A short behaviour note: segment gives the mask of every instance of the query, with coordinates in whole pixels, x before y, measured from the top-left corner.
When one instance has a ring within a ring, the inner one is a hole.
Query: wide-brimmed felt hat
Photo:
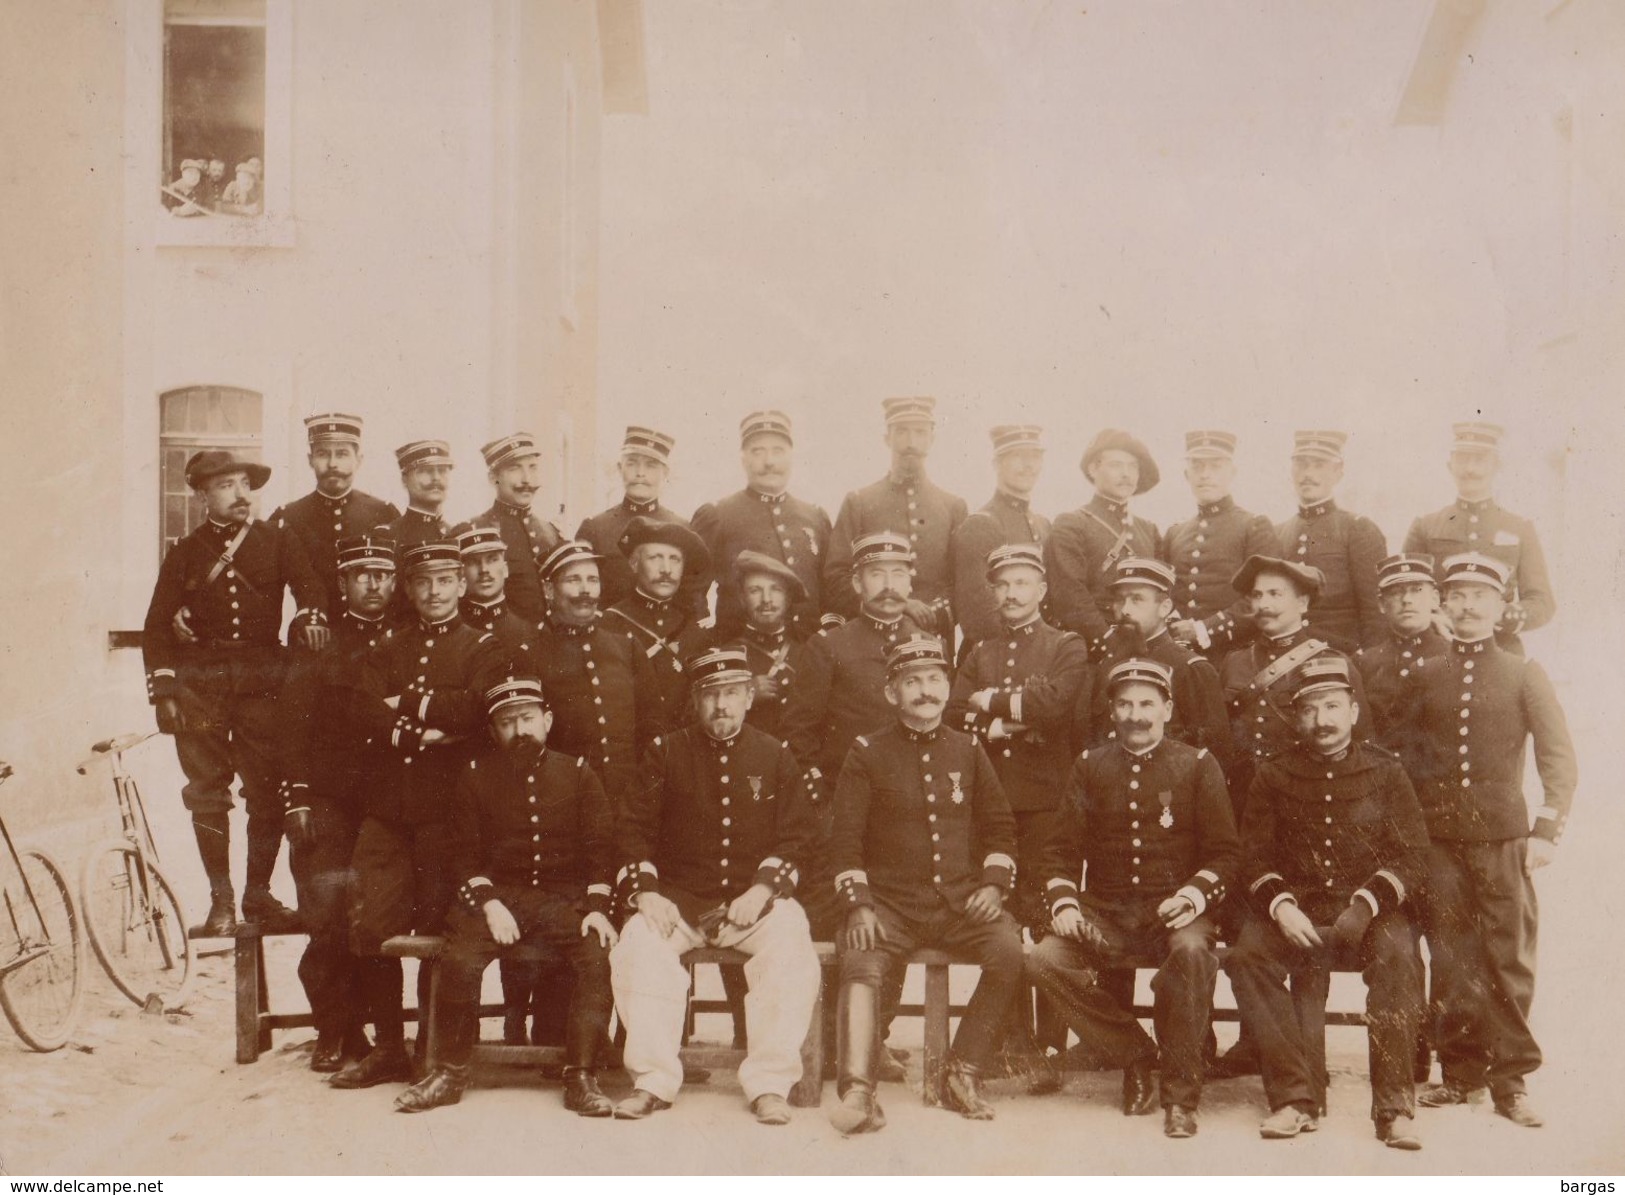
[[[1263,555],[1253,555],[1248,558],[1232,579],[1232,589],[1243,595],[1250,593],[1254,582],[1260,573],[1271,572],[1289,577],[1300,591],[1312,597],[1319,597],[1325,582],[1324,573],[1317,567],[1293,562],[1282,558]]]
[[[788,565],[762,552],[746,549],[738,553],[731,567],[732,575],[736,584],[741,582],[747,575],[763,574],[772,576],[784,583],[793,600],[804,600],[807,596],[805,586],[800,577]]]
[[[667,545],[677,549],[683,554],[685,574],[694,574],[709,568],[710,554],[704,540],[690,528],[678,522],[637,516],[628,523],[616,544],[623,556],[629,556],[636,547],[651,543]]]
[[[210,479],[228,473],[241,471],[247,474],[251,490],[258,490],[266,484],[272,472],[269,466],[243,458],[228,450],[214,449],[205,449],[194,454],[186,463],[185,478],[188,486],[194,490],[202,488]]]
[[[1119,450],[1127,452],[1134,456],[1139,463],[1139,476],[1135,494],[1143,494],[1155,487],[1160,480],[1160,472],[1144,443],[1124,430],[1109,427],[1098,433],[1083,454],[1080,464],[1081,469],[1087,476],[1094,461],[1106,451]]]

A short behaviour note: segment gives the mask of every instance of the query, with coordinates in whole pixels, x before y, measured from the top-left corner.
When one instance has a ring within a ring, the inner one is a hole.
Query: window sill
[[[155,244],[161,247],[246,247],[291,248],[296,244],[294,220],[286,215],[269,214],[257,216],[203,215],[188,217],[175,217],[166,210],[158,217],[155,227]]]

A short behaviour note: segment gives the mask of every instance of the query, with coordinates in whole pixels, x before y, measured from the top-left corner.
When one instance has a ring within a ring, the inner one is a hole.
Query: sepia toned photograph
[[[1008,0],[0,0],[0,388],[7,453],[0,661],[0,1179],[14,1192],[154,1192],[191,1179],[597,1176],[1379,1176],[1416,1184],[1507,1176],[1596,1195],[1625,1169],[1619,993],[1625,983],[1625,739],[1625,9],[1610,0]]]

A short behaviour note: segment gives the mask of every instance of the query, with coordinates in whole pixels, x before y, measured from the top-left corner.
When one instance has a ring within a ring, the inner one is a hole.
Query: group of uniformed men
[[[1414,523],[1398,555],[1371,521],[1336,507],[1344,434],[1298,432],[1290,466],[1300,508],[1279,525],[1234,505],[1236,436],[1206,429],[1185,437],[1194,515],[1161,533],[1129,508],[1159,477],[1145,445],[1121,430],[1101,431],[1081,460],[1094,497],[1051,523],[1028,505],[1044,459],[1040,428],[994,427],[995,495],[977,512],[927,479],[934,402],[902,397],[884,403],[889,473],[845,498],[836,519],[788,492],[794,433],[784,413],[752,412],[739,427],[746,487],[684,519],[660,504],[674,438],[628,427],[619,462],[626,497],[567,538],[529,509],[542,480],[540,444],[521,432],[483,447],[494,504],[457,528],[443,517],[453,462],[446,443],[420,440],[397,449],[406,511],[354,490],[363,421],[340,413],[306,419],[315,491],[258,522],[250,516],[269,469],[219,450],[196,453],[186,471],[208,517],[165,558],[144,629],[148,687],[161,729],[174,736],[211,902],[204,929],[229,934],[237,916],[227,848],[234,776],[249,813],[243,918],[310,934],[300,968],[319,1034],[310,1065],[344,1089],[415,1080],[396,1101],[407,1112],[458,1101],[468,1084],[484,968],[504,954],[505,1037],[562,1040],[566,1106],[582,1115],[642,1119],[678,1097],[691,949],[706,944],[741,950],[749,1055],[738,1076],[757,1121],[784,1124],[821,973],[814,940],[839,943],[836,1128],[851,1134],[884,1126],[876,1085],[899,1068],[883,1043],[910,951],[938,946],[982,968],[945,1067],[943,1100],[971,1119],[992,1118],[983,1080],[1020,1043],[1037,1050],[1029,1090],[1051,1090],[1068,1026],[1094,1064],[1123,1069],[1123,1113],[1163,1112],[1168,1136],[1192,1136],[1205,1076],[1262,1071],[1271,1139],[1316,1129],[1327,1081],[1318,1025],[1331,969],[1360,968],[1367,984],[1372,1118],[1383,1143],[1419,1149],[1415,1107],[1464,1103],[1485,1088],[1503,1117],[1537,1127],[1524,1079],[1542,1060],[1528,1026],[1537,924],[1532,872],[1552,859],[1577,784],[1574,754],[1551,683],[1517,639],[1555,609],[1534,527],[1495,505],[1500,428],[1460,423],[1449,462],[1458,499]],[[407,1053],[400,963],[382,944],[407,932],[444,934],[433,1059]],[[1242,1042],[1215,1059],[1210,1021],[1221,937],[1243,1025]],[[596,1085],[612,1010],[619,1013],[632,1094],[615,1104]],[[1156,966],[1154,1039],[1132,1012],[1134,965]],[[296,914],[269,892],[284,836],[299,892]],[[1437,1049],[1443,1081],[1415,1094],[1417,1044]],[[1531,821],[1521,782],[1531,740],[1543,795]],[[1016,1014],[1025,975],[1037,992],[1038,1020]],[[298,607],[282,646],[286,591]],[[1431,953],[1431,1004],[1417,943]]]

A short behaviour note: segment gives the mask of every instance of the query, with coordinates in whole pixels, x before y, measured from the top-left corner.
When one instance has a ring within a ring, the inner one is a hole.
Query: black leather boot
[[[249,818],[248,832],[246,878],[242,911],[244,920],[258,923],[264,933],[299,932],[303,928],[297,914],[271,895],[269,884],[280,852],[284,832],[282,817],[271,818],[263,815]]]
[[[189,931],[195,936],[230,937],[236,933],[235,897],[231,881],[229,859],[229,815],[224,811],[192,814],[193,827],[201,861],[210,886],[210,909],[203,922]]]
[[[590,1068],[566,1066],[564,1070],[564,1107],[580,1116],[591,1118],[605,1118],[613,1116],[614,1103],[598,1088],[594,1071]]]
[[[471,1066],[444,1065],[435,1068],[423,1079],[409,1087],[396,1098],[395,1105],[398,1111],[414,1113],[458,1103],[469,1086]]]
[[[968,1119],[979,1120],[993,1120],[995,1115],[994,1107],[984,1096],[980,1087],[980,1073],[976,1067],[957,1059],[950,1059],[946,1069],[943,1087],[944,1100],[948,1107],[959,1112]]]
[[[837,1021],[838,1091],[840,1100],[830,1113],[830,1123],[840,1132],[847,1135],[875,1131],[883,1127],[886,1121],[876,1096],[875,1058],[879,1048],[877,1041],[876,989],[866,984],[842,984],[838,998]]]

